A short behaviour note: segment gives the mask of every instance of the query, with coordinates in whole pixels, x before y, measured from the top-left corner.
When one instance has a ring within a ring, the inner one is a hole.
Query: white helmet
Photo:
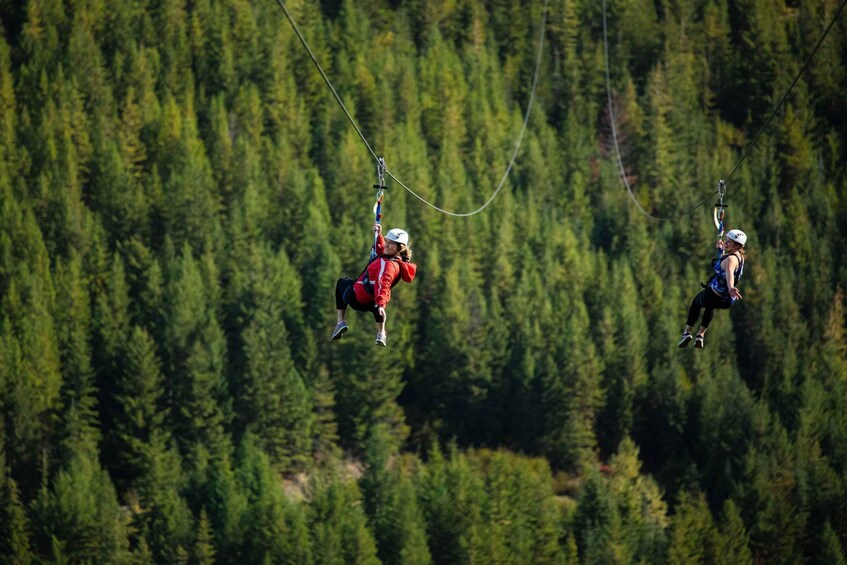
[[[733,229],[726,234],[727,238],[731,239],[741,245],[745,245],[747,240],[747,235],[742,231],[737,229]]]
[[[407,232],[401,229],[394,228],[387,232],[384,238],[404,245],[408,245],[409,237]]]

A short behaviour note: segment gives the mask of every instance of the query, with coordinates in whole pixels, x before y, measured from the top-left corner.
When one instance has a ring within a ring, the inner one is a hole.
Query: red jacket
[[[384,239],[382,235],[378,235],[376,243],[377,257],[371,261],[355,283],[354,288],[356,299],[363,304],[374,303],[378,306],[384,307],[390,300],[392,287],[402,280],[410,284],[415,277],[416,267],[414,263],[402,261],[399,257],[393,258],[387,258],[382,256],[384,249]]]

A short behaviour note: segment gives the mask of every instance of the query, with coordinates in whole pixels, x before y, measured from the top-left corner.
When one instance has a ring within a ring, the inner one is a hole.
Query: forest
[[[840,0],[0,0],[0,563],[323,564],[847,564],[847,18]],[[372,246],[377,156],[387,163],[382,225],[409,231],[418,277],[396,287],[387,309],[387,347],[376,347],[371,315],[351,312],[345,338],[333,343],[335,280],[362,272]],[[716,314],[702,349],[676,347],[690,303],[711,272],[717,236],[712,216],[719,180],[726,179],[727,226],[748,233],[740,302]]]

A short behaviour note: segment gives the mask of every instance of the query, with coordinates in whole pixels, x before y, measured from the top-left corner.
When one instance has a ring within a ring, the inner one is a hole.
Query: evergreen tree
[[[423,517],[418,507],[414,490],[410,479],[404,475],[407,471],[400,466],[404,464],[391,449],[392,440],[385,426],[376,426],[368,440],[367,451],[367,467],[360,481],[365,511],[377,542],[378,556],[382,563],[413,563],[423,565],[431,563],[429,551],[427,547]]]
[[[711,514],[707,506],[703,495],[693,496],[683,492],[672,521],[668,559],[670,563],[708,563],[714,561],[714,546],[717,533]]]
[[[154,342],[146,331],[136,325],[133,329],[126,348],[125,368],[116,385],[116,402],[117,406],[114,430],[110,433],[109,452],[114,459],[114,469],[122,484],[134,484],[148,469],[150,450],[157,448],[152,444],[168,438],[165,426],[166,414],[162,407],[162,376]]]
[[[430,449],[427,464],[416,477],[416,488],[425,518],[429,548],[434,563],[472,563],[470,549],[473,527],[481,523],[481,508],[485,501],[485,494],[479,479],[472,474],[467,458],[452,447],[449,459],[445,458],[437,444]]]
[[[17,170],[17,156],[16,137],[15,133],[17,125],[16,106],[16,100],[14,86],[14,75],[11,68],[11,50],[5,36],[0,41],[0,183],[5,186],[10,186]]]
[[[210,529],[210,524],[204,507],[201,511],[197,525],[197,529],[193,551],[192,555],[194,563],[198,565],[212,565],[215,561],[215,550]]]
[[[151,437],[144,453],[143,468],[144,472],[135,483],[138,489],[139,505],[134,520],[151,552],[159,562],[178,562],[191,546],[194,537],[192,516],[186,500],[183,496],[187,481],[182,469],[182,462],[175,448],[169,446],[163,433],[159,432]]]
[[[83,453],[70,461],[67,467],[57,473],[49,490],[44,488],[34,503],[32,523],[36,551],[41,559],[56,558],[55,552],[58,547],[64,558],[75,562],[106,562],[117,563],[129,561],[128,518],[119,505],[115,490],[107,474],[98,464]]]
[[[205,285],[200,267],[187,246],[173,264],[174,278],[169,281],[167,312],[168,319],[167,336],[166,388],[174,421],[177,441],[190,456],[202,458],[199,445],[216,460],[225,461],[231,453],[231,444],[224,427],[229,411],[229,402],[224,380],[224,357],[226,353],[226,344],[213,307],[211,290]]]
[[[89,268],[95,273],[92,277],[93,310],[92,319],[94,345],[92,355],[97,371],[97,383],[102,428],[107,434],[114,429],[117,408],[116,401],[118,377],[124,370],[126,347],[131,331],[129,306],[130,299],[123,261],[119,255],[108,253],[103,246],[103,242],[98,238],[98,246],[89,261],[94,264]]]
[[[648,379],[646,358],[647,324],[642,312],[636,307],[638,301],[636,288],[630,270],[623,265],[616,265],[612,273],[613,280],[608,282],[614,287],[609,300],[616,306],[603,308],[602,330],[603,334],[598,353],[604,361],[602,386],[606,393],[606,403],[598,417],[597,427],[601,451],[608,451],[613,445],[617,446],[631,431],[634,419],[633,408],[637,398],[643,397]]]
[[[614,496],[620,515],[624,541],[634,561],[661,562],[666,558],[668,540],[667,532],[670,521],[667,506],[659,486],[653,478],[643,473],[638,448],[631,439],[625,438],[620,444],[617,452],[609,462],[609,488]]]
[[[19,206],[7,187],[0,186],[0,256],[0,339],[0,381],[3,385],[2,402],[6,433],[4,437],[9,466],[27,500],[39,481],[38,469],[43,449],[51,447],[55,430],[52,412],[60,406],[61,364],[59,342],[52,313],[56,308],[54,284],[49,268],[50,260],[35,218],[28,208]]]
[[[749,545],[749,537],[738,509],[731,499],[727,499],[723,506],[722,519],[718,526],[719,534],[715,539],[714,559],[716,563],[738,563],[744,565],[749,565],[753,563],[753,557]]]
[[[245,427],[257,436],[266,452],[270,454],[275,464],[284,469],[291,469],[303,466],[310,451],[311,404],[307,390],[288,349],[288,336],[282,313],[285,298],[277,291],[285,286],[284,273],[279,270],[280,263],[268,252],[256,249],[253,254],[250,272],[262,274],[255,278],[249,289],[249,310],[244,314],[249,318],[243,334],[243,351],[244,361],[239,393],[239,410],[245,420]]]
[[[249,562],[300,563],[307,564],[312,563],[312,549],[309,543],[308,530],[305,519],[305,514],[294,501],[289,500],[285,495],[278,478],[273,471],[270,459],[258,447],[255,437],[247,434],[239,449],[239,467],[237,472],[238,480],[247,496],[247,505],[245,513],[245,536],[242,554]]]
[[[544,447],[554,463],[578,469],[590,465],[596,457],[596,439],[594,428],[596,416],[604,401],[604,392],[600,389],[602,362],[596,357],[594,345],[587,336],[588,318],[584,303],[575,302],[564,307],[572,314],[565,323],[565,334],[564,341],[555,353],[556,365],[561,367],[557,394],[548,393],[543,400],[543,407],[553,412],[555,404],[562,403],[565,407],[561,421],[551,420],[548,425]]]
[[[824,530],[820,535],[820,542],[817,546],[816,559],[820,562],[830,563],[834,565],[843,565],[847,560],[847,556],[844,551],[842,542],[830,523],[826,523]]]
[[[310,493],[310,528],[314,558],[316,563],[340,564],[379,564],[376,545],[373,534],[367,526],[366,516],[360,505],[360,493],[355,483],[329,472],[314,477],[314,485]]]
[[[580,489],[577,509],[573,518],[574,535],[579,549],[580,561],[592,563],[608,563],[628,562],[626,549],[620,537],[620,515],[608,486],[596,471],[588,472]]]
[[[0,449],[0,498],[0,560],[18,565],[28,565],[35,560],[31,547],[30,528],[25,506],[21,501],[16,482],[9,475],[2,449]]]
[[[99,418],[96,407],[97,393],[95,386],[95,373],[92,365],[90,345],[88,341],[91,329],[91,314],[86,282],[83,278],[81,261],[73,254],[67,264],[57,261],[55,278],[58,289],[56,319],[63,373],[62,395],[63,399],[61,441],[63,445],[60,461],[68,461],[72,453],[85,452],[93,456],[97,451],[100,437]]]

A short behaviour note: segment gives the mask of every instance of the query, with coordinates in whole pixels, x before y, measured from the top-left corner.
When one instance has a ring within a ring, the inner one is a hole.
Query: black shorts
[[[732,305],[732,299],[727,295],[718,295],[710,288],[704,288],[693,300],[698,301],[698,305],[702,308],[719,309],[729,309]]]
[[[342,310],[349,306],[357,311],[364,312],[372,312],[375,322],[380,322],[384,321],[384,317],[379,314],[379,310],[375,303],[363,304],[358,300],[354,291],[355,280],[348,277],[344,277],[337,280],[335,296],[336,300],[336,309]]]

